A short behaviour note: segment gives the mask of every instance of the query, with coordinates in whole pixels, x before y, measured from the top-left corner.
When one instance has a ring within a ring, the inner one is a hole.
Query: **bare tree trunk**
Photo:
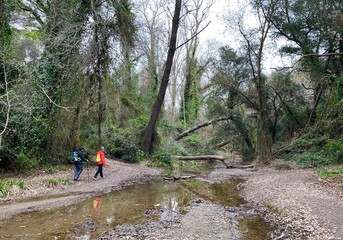
[[[176,46],[177,34],[179,25],[181,8],[181,0],[175,0],[175,9],[173,18],[172,29],[169,47],[165,68],[158,96],[154,104],[151,114],[149,122],[145,129],[143,138],[142,149],[146,155],[150,155],[151,151],[153,135],[154,135],[156,124],[158,120],[161,109],[164,99],[169,80],[169,78],[172,66],[174,54],[175,54]]]

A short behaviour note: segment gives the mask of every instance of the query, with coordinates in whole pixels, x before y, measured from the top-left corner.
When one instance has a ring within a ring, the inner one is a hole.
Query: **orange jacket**
[[[96,158],[96,164],[98,165],[103,164],[101,165],[105,165],[105,155],[103,151],[101,150],[100,149],[97,153]],[[100,161],[97,160],[100,158]]]

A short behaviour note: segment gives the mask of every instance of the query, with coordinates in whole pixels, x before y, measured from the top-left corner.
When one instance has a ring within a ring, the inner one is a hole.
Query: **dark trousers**
[[[74,175],[74,179],[78,179],[79,178],[81,173],[82,173],[83,169],[82,161],[75,161],[74,164],[76,168]]]
[[[100,174],[100,177],[103,178],[103,164],[99,164],[98,167],[98,169],[94,176],[94,178],[97,178],[98,174]]]

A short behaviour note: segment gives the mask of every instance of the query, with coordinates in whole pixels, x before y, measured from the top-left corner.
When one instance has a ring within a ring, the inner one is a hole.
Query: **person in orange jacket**
[[[98,167],[97,171],[94,176],[93,179],[95,180],[97,177],[99,173],[100,175],[100,177],[103,178],[103,165],[105,165],[105,159],[104,148],[102,145],[98,151],[96,155],[96,163]]]

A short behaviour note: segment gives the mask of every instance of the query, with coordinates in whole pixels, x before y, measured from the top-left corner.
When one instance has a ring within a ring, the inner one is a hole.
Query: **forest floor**
[[[228,169],[220,166],[207,176],[207,181],[216,182],[231,178],[241,178],[246,179],[239,187],[241,194],[252,207],[268,221],[278,228],[272,239],[314,239],[319,240],[332,239],[336,240],[343,239],[343,192],[338,188],[343,179],[335,180],[319,180],[312,169],[305,170],[295,169],[279,171],[271,168],[254,169]],[[93,180],[92,177],[96,170],[95,166],[89,167],[89,173],[85,167],[80,181],[65,185],[61,184],[54,187],[46,185],[48,179],[72,178],[73,168],[68,171],[62,171],[51,174],[44,172],[23,179],[26,186],[24,190],[19,189],[6,198],[0,198],[0,220],[5,220],[16,214],[36,210],[40,211],[81,201],[87,198],[119,189],[126,185],[141,181],[152,175],[158,175],[162,173],[161,169],[149,168],[143,164],[128,164],[112,160],[108,160],[104,170],[105,179]],[[151,231],[147,229],[139,231],[135,229],[132,234],[132,227],[122,228],[117,232],[105,233],[101,239],[181,239],[227,239],[227,228],[231,220],[224,212],[228,210],[204,201],[198,201],[193,204],[189,213],[175,221],[170,221],[168,226],[156,227]],[[237,234],[228,239],[240,239]]]

